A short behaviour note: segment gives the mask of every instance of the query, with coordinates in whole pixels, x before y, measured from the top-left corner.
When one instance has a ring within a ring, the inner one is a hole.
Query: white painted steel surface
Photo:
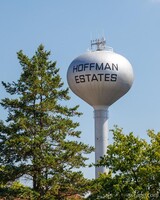
[[[92,52],[88,52],[80,56],[73,60],[69,67],[67,74],[67,78],[69,86],[73,92],[89,104],[94,107],[99,105],[104,106],[109,106],[112,104],[125,94],[130,88],[132,84],[133,80],[133,72],[132,67],[128,60],[122,56],[111,51],[96,51]]]
[[[94,110],[95,128],[95,162],[96,164],[100,157],[106,155],[108,143],[108,110],[105,106],[105,108],[101,107]],[[103,173],[107,172],[107,168],[103,166],[100,166],[95,168],[95,177],[97,178],[99,174],[99,173]]]

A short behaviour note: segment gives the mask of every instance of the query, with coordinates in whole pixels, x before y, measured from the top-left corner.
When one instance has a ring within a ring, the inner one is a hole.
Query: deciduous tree
[[[124,134],[122,129],[117,127],[112,131],[113,135],[114,143],[108,146],[107,155],[103,157],[99,162],[99,165],[106,166],[110,172],[107,174],[101,174],[98,179],[94,180],[92,183],[92,193],[88,199],[95,199],[99,200],[103,199],[136,200],[152,200],[159,199],[160,191],[160,132],[156,133],[152,130],[147,131],[150,138],[149,144],[146,140],[135,137],[133,133],[130,133],[127,135]]]

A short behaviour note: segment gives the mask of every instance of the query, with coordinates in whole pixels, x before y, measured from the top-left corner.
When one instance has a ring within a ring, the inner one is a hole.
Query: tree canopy
[[[37,49],[34,56],[30,58],[24,54],[22,50],[17,53],[19,62],[22,68],[22,72],[19,79],[10,83],[1,82],[3,85],[10,98],[5,98],[1,100],[1,106],[8,111],[8,116],[6,121],[1,121],[0,126],[0,177],[1,175],[0,184],[3,185],[14,182],[21,177],[24,177],[32,183],[31,190],[37,195],[32,199],[61,199],[65,199],[69,196],[76,194],[84,194],[87,181],[78,169],[86,166],[85,161],[88,159],[86,155],[93,151],[93,148],[77,140],[80,138],[81,133],[78,129],[79,124],[73,120],[75,116],[80,116],[81,114],[78,110],[78,105],[70,108],[64,103],[70,99],[67,87],[65,90],[63,83],[59,74],[59,70],[56,66],[56,62],[50,61],[49,58],[51,52],[45,50],[43,45],[40,45]]]
[[[83,175],[79,168],[86,167],[87,154],[92,152],[93,148],[79,141],[81,133],[78,129],[79,123],[75,122],[75,117],[79,117],[82,113],[78,111],[78,105],[71,107],[67,107],[67,102],[70,100],[68,88],[64,88],[64,85],[59,74],[59,70],[56,62],[49,60],[51,52],[45,50],[42,44],[37,49],[34,55],[30,58],[21,51],[17,53],[22,72],[18,80],[10,83],[1,82],[6,91],[10,96],[1,100],[0,104],[7,111],[8,115],[5,121],[0,120],[0,198],[12,199],[16,198],[34,200],[53,200],[84,199],[86,192],[90,191],[90,195],[86,199],[93,200],[100,200],[104,199],[119,200],[154,200],[159,199],[160,191],[160,132],[157,133],[153,130],[148,130],[149,142],[136,136],[132,133],[124,134],[123,129],[116,127],[112,130],[113,136],[113,144],[109,144],[106,154],[99,161],[98,166],[105,166],[109,169],[107,174],[100,174],[99,178],[92,180],[87,180]],[[17,180],[22,177],[24,177],[31,183],[30,187],[25,186]]]
[[[112,131],[114,140],[113,144],[109,145],[108,148],[107,154],[100,160],[98,165],[106,166],[110,172],[107,174],[101,174],[98,179],[94,180],[91,185],[92,192],[88,199],[95,199],[99,200],[104,199],[135,200],[137,199],[142,200],[159,199],[160,191],[160,132],[156,133],[152,130],[148,130],[148,135],[150,139],[149,143],[145,140],[134,136],[133,133],[129,133],[128,135],[124,134],[122,129],[117,127]]]

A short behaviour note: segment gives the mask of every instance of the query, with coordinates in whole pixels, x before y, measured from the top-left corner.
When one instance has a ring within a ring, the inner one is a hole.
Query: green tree
[[[109,170],[109,174],[101,174],[97,179],[92,181],[91,188],[91,194],[88,199],[93,200],[97,199],[99,200],[103,199],[132,200],[152,200],[159,199],[160,191],[160,131],[156,135],[153,130],[149,130],[148,134],[150,138],[150,142],[148,143],[143,139],[136,137],[131,132],[127,135],[124,134],[122,129],[117,127],[112,131],[113,135],[114,143],[108,146],[107,155],[103,157],[99,162],[99,165],[106,166]]]
[[[85,192],[85,186],[87,182],[80,171],[75,172],[75,170],[86,166],[85,162],[87,159],[86,155],[93,151],[93,148],[81,142],[77,141],[80,136],[81,132],[77,130],[79,123],[73,121],[73,117],[77,117],[82,114],[78,111],[78,105],[70,108],[64,103],[70,99],[68,93],[68,89],[63,89],[63,83],[59,74],[59,70],[56,66],[56,62],[49,61],[50,52],[44,50],[43,45],[40,45],[36,51],[34,56],[30,58],[21,51],[17,53],[19,62],[22,68],[22,72],[18,81],[16,82],[8,83],[2,82],[5,89],[12,97],[2,99],[1,104],[8,112],[8,116],[5,122],[0,122],[0,164],[3,170],[3,183],[12,182],[21,177],[24,176],[32,182],[33,191],[37,193],[40,199],[54,199],[64,199],[68,196],[73,195],[77,193],[82,194]]]

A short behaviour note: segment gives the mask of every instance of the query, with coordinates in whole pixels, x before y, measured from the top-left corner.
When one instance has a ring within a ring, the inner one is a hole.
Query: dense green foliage
[[[81,142],[78,142],[81,132],[77,130],[79,124],[72,119],[81,115],[78,111],[78,105],[71,108],[67,107],[67,102],[70,98],[68,94],[68,89],[63,89],[63,83],[60,77],[58,68],[56,68],[56,62],[49,61],[50,52],[45,51],[41,44],[33,57],[29,58],[21,51],[17,53],[22,70],[19,80],[17,82],[7,83],[1,82],[10,97],[2,99],[0,103],[3,108],[7,110],[8,115],[6,121],[0,121],[0,198],[4,197],[9,200],[17,198],[27,200],[53,200],[82,199],[86,192],[90,191],[89,200],[100,200],[104,199],[119,200],[154,200],[159,199],[160,191],[160,132],[156,133],[152,130],[147,131],[150,139],[149,143],[145,140],[135,137],[132,132],[125,136],[122,129],[116,127],[113,131],[113,144],[108,146],[107,155],[101,158],[98,165],[105,166],[108,168],[108,174],[100,174],[99,178],[90,181],[84,178],[79,168],[86,166],[85,162],[87,159],[86,155],[93,151],[93,148]],[[31,186],[27,187],[17,181],[22,177],[28,179]]]
[[[63,104],[71,98],[68,95],[68,88],[63,90],[63,83],[60,77],[58,68],[56,68],[56,62],[49,61],[50,52],[44,50],[43,45],[40,45],[32,58],[28,58],[21,50],[17,53],[19,62],[22,68],[22,72],[18,81],[17,82],[7,83],[2,82],[5,89],[12,97],[2,99],[1,104],[2,108],[7,109],[8,116],[5,122],[1,121],[0,126],[0,174],[1,191],[4,191],[4,184],[13,183],[20,177],[24,177],[32,183],[32,192],[38,196],[33,199],[64,199],[68,196],[75,194],[82,194],[86,191],[85,187],[88,181],[85,179],[80,171],[75,172],[75,169],[86,166],[85,162],[88,158],[84,155],[91,152],[94,149],[77,140],[80,136],[81,132],[77,131],[78,123],[73,121],[73,117],[82,115],[77,111],[78,106],[70,108]],[[11,189],[11,187],[5,189]]]
[[[121,200],[155,200],[160,198],[160,135],[159,131],[156,135],[153,130],[148,130],[148,135],[150,138],[150,142],[148,143],[144,140],[134,136],[133,133],[126,135],[122,132],[122,129],[117,128],[113,131],[113,135],[114,143],[108,146],[107,155],[100,160],[99,165],[106,166],[109,170],[109,174],[101,174],[98,179],[94,180],[91,185],[91,189],[92,193],[88,199],[93,200],[91,199],[98,200],[104,199]]]

